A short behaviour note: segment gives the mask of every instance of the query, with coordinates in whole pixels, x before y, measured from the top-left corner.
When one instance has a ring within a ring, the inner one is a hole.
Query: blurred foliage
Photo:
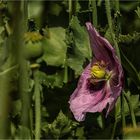
[[[82,0],[74,1],[67,0],[53,1],[49,0],[45,1],[29,1],[25,4],[23,9],[25,18],[27,27],[24,31],[28,32],[35,31],[42,37],[41,43],[35,42],[31,44],[30,53],[31,57],[35,55],[35,52],[32,47],[40,47],[40,43],[44,54],[39,57],[31,59],[26,59],[27,67],[26,72],[28,81],[28,85],[26,90],[29,98],[29,101],[23,103],[29,105],[29,121],[30,123],[28,127],[23,125],[21,121],[23,106],[22,96],[19,91],[20,85],[20,64],[17,63],[18,57],[16,48],[20,48],[23,44],[23,51],[28,45],[23,41],[23,37],[20,41],[24,43],[19,45],[17,38],[14,38],[13,30],[15,23],[20,22],[14,20],[18,13],[13,13],[12,2],[0,0],[0,79],[1,87],[3,87],[3,77],[11,76],[9,87],[8,103],[9,111],[7,126],[8,128],[7,139],[20,139],[24,137],[27,139],[35,139],[35,101],[35,83],[34,70],[38,70],[38,78],[41,100],[40,105],[41,103],[41,139],[110,139],[113,132],[114,126],[116,124],[116,129],[114,133],[114,139],[128,138],[132,134],[127,134],[127,130],[122,128],[122,97],[119,97],[116,104],[116,109],[113,110],[106,119],[104,112],[100,113],[88,113],[85,122],[76,122],[69,109],[69,105],[68,101],[70,96],[76,87],[78,79],[83,70],[91,60],[92,56],[88,35],[85,26],[85,22],[92,21],[93,8],[91,4],[92,0],[86,1]],[[122,65],[124,69],[125,81],[124,89],[125,93],[130,100],[129,104],[125,97],[123,101],[123,111],[126,121],[126,126],[129,126],[133,124],[131,117],[130,104],[134,112],[137,124],[140,124],[140,62],[139,54],[140,50],[140,0],[130,1],[115,1],[110,1],[111,5],[111,12],[112,20],[117,42],[120,50]],[[101,0],[97,0],[97,19],[98,21],[97,30],[113,44],[107,20],[105,9],[105,2]],[[72,2],[72,10],[70,7],[70,2]],[[24,25],[23,23],[22,23],[21,31]],[[3,95],[1,91],[0,96]],[[17,32],[19,32],[17,27]]]

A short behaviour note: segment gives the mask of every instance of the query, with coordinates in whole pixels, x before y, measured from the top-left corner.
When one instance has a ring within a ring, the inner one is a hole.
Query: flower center
[[[105,69],[97,65],[93,65],[95,66],[92,66],[91,71],[91,73],[90,73],[93,78],[96,78],[101,79],[105,77],[106,73]]]
[[[96,79],[103,79],[108,80],[110,78],[110,74],[111,73],[107,72],[106,67],[107,66],[102,60],[101,62],[97,62],[92,66],[90,74],[91,74],[91,78]]]

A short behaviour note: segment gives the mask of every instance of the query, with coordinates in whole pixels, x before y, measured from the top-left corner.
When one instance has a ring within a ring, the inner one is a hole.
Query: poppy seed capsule
[[[39,58],[40,57],[43,55],[43,50],[42,41],[43,37],[40,33],[36,32],[27,32],[27,34],[26,32],[24,36],[25,44],[25,55],[26,59],[30,60]]]

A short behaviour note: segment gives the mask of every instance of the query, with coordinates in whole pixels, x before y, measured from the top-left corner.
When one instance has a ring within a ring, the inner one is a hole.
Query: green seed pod
[[[43,49],[42,42],[43,36],[37,32],[26,32],[24,37],[25,39],[25,48],[24,50],[25,58],[29,60],[34,60],[42,56],[43,54]]]

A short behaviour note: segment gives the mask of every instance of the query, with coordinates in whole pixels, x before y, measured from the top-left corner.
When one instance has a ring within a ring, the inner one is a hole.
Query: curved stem
[[[39,85],[40,87],[38,76],[38,71],[36,68],[34,71],[33,69],[33,73],[35,84],[34,94],[35,96],[35,139],[40,139],[41,127],[41,100],[40,93],[40,89]]]

